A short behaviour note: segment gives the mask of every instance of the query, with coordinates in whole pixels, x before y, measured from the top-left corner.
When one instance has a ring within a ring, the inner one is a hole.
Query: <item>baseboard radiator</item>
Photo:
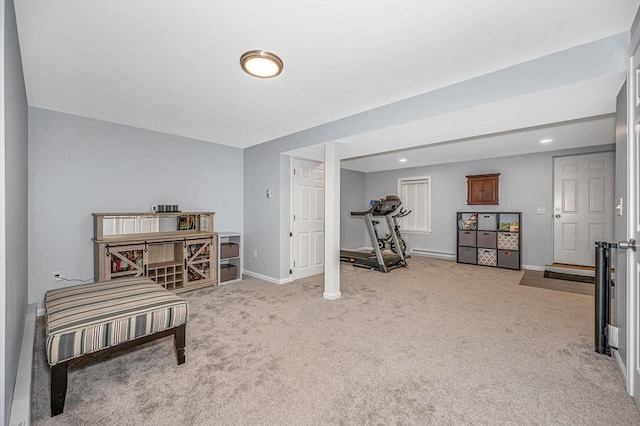
[[[410,252],[412,255],[416,255],[420,256],[440,258],[453,260],[457,259],[455,253],[446,252],[430,250],[422,249],[411,249]]]
[[[36,316],[37,304],[30,304],[27,308],[22,342],[11,408],[9,422],[9,426],[30,426],[31,397],[31,388],[32,372],[35,337]]]

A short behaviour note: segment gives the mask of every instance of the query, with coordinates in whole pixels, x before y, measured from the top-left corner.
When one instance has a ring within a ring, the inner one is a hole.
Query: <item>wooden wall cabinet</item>
[[[173,212],[171,213],[93,213],[94,221],[94,277],[95,281],[115,279],[123,277],[148,277],[160,285],[170,290],[178,292],[216,285],[218,281],[217,233],[213,232],[214,212]]]
[[[500,173],[496,173],[494,174],[472,175],[466,176],[467,180],[467,205],[499,205],[499,179]]]

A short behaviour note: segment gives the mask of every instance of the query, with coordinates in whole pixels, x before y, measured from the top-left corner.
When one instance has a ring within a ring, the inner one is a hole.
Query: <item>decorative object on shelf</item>
[[[520,229],[522,216],[520,212],[457,212],[457,262],[512,269],[521,269],[521,249],[522,245]]]
[[[152,206],[152,212],[157,213],[172,212],[180,212],[179,207],[179,205],[161,205],[160,204]]]
[[[459,229],[471,230],[475,230],[477,225],[477,214],[475,213],[470,213],[468,214],[464,214],[461,219],[458,220],[458,225]]]
[[[174,291],[183,291],[217,284],[218,272],[217,250],[218,246],[217,235],[213,230],[214,212],[200,212],[180,213],[162,212],[160,213],[94,213],[94,280],[99,281],[130,277],[147,277],[167,289]]]
[[[177,229],[180,230],[191,230],[196,229],[198,228],[197,217],[196,215],[182,215],[178,217],[178,225]]]
[[[467,180],[467,205],[499,205],[499,179],[500,173],[492,173],[494,174],[470,175],[466,176]]]

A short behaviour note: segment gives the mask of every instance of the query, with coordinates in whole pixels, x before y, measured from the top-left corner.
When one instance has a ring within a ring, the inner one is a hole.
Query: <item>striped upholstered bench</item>
[[[51,372],[51,416],[63,413],[67,384],[68,367],[87,362],[110,352],[131,347],[173,334],[176,348],[178,365],[185,363],[185,332],[188,315],[188,307],[185,300],[163,288],[147,278],[132,278],[72,286],[50,291],[45,294],[46,322],[46,350]]]

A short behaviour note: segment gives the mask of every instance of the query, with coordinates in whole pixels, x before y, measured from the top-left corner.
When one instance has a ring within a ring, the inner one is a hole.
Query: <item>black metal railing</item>
[[[611,355],[611,349],[608,343],[608,324],[610,323],[611,309],[611,251],[619,246],[615,243],[601,242],[595,242],[595,351],[601,354]]]

